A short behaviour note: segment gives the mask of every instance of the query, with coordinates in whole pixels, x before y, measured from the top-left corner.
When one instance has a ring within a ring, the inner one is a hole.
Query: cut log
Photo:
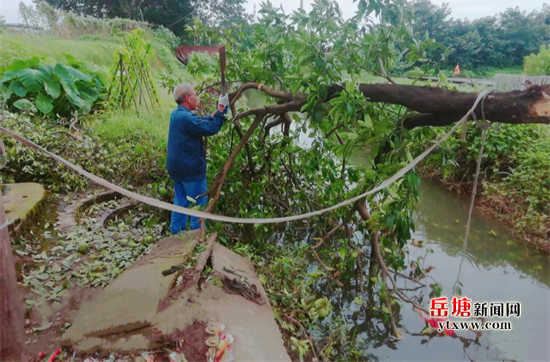
[[[404,128],[411,129],[422,126],[447,126],[460,120],[471,109],[479,94],[448,90],[439,88],[392,84],[359,84],[358,88],[368,101],[401,105],[419,113],[404,121]],[[499,92],[493,91],[477,106],[475,113],[479,120],[484,117],[491,122],[515,124],[550,124],[550,85],[534,85],[523,91]],[[277,115],[299,111],[307,102],[307,94],[297,94],[271,89],[262,84],[254,83],[245,83],[238,89],[230,94],[230,101],[232,105],[241,96],[243,91],[249,89],[257,89],[278,100],[277,105],[268,105],[236,115],[235,120],[252,114]],[[344,88],[343,84],[336,84],[329,85],[325,102],[337,96]]]
[[[404,121],[404,125],[408,130],[421,126],[447,126],[461,119],[473,105],[478,95],[477,93],[468,93],[429,87],[422,87],[407,85],[381,84],[360,84],[359,89],[366,98],[373,102],[381,102],[402,105],[420,113]],[[533,123],[550,124],[550,86],[541,86],[535,85],[524,91],[498,92],[493,92],[488,95],[483,103],[484,116],[492,122],[516,124],[524,124]],[[481,103],[476,109],[476,115],[480,120],[483,116]]]

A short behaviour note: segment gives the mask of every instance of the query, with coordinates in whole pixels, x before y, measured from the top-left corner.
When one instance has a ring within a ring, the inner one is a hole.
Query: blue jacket
[[[223,113],[218,110],[213,117],[209,116],[201,118],[193,113],[184,106],[179,105],[171,114],[167,147],[167,161],[166,165],[168,173],[171,179],[175,181],[194,181],[206,178],[206,153],[203,136],[210,136],[219,132],[223,124],[226,119]]]

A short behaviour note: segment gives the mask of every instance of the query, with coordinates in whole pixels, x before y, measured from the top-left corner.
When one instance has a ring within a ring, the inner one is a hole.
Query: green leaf
[[[373,126],[372,120],[370,116],[370,115],[365,113],[364,116],[364,121],[368,128],[372,128]]]
[[[71,103],[80,109],[86,109],[87,107],[87,103],[81,98],[79,96],[73,89],[70,89],[67,85],[67,88],[64,84],[63,87],[66,93],[67,97]]]
[[[11,84],[11,88],[14,93],[18,96],[21,97],[25,97],[27,93],[27,90],[23,84],[18,80],[14,80]]]
[[[410,71],[409,70],[406,74],[411,77],[420,77],[424,75],[424,72],[418,68],[415,69]]]
[[[79,80],[87,81],[87,82],[91,80],[91,78],[87,75],[72,67],[63,65],[68,72],[74,79]]]
[[[363,172],[366,179],[374,179],[376,176],[376,171],[375,171],[371,169],[369,170],[364,170]]]
[[[26,61],[19,59],[14,61],[12,64],[11,68],[15,71],[17,71],[33,67],[37,67],[40,59],[38,57],[34,57]]]
[[[0,83],[8,82],[9,81],[15,78],[17,78],[17,72],[12,71],[8,71],[4,73],[2,78],[0,79]]]
[[[52,97],[54,99],[56,99],[60,96],[61,92],[61,86],[58,80],[57,79],[52,77],[53,78],[48,79],[44,84],[46,93]]]
[[[43,331],[51,327],[54,324],[51,322],[46,323],[45,325],[35,328],[32,329],[34,333],[35,332]]]
[[[72,78],[70,74],[65,66],[59,63],[57,63],[54,68],[53,71],[54,74],[59,77],[59,79],[64,88],[68,87],[74,90],[74,83]]]
[[[53,109],[53,99],[40,93],[39,93],[36,99],[36,106],[38,110],[45,114],[49,114]]]
[[[13,106],[17,108],[25,111],[30,110],[34,108],[34,105],[28,100],[24,98],[23,99],[19,99],[19,100],[13,103]]]
[[[40,70],[34,69],[25,69],[18,71],[18,77],[29,92],[36,92],[42,89],[43,83],[46,78],[46,74]]]
[[[40,280],[45,280],[49,278],[49,274],[45,273],[41,273],[37,275],[36,274],[36,278]]]
[[[353,106],[349,103],[347,103],[347,112],[349,116],[350,114],[350,116],[354,114],[354,110]]]

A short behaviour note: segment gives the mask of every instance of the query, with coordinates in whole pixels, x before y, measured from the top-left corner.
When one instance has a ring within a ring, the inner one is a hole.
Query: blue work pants
[[[197,196],[206,193],[207,189],[207,182],[205,177],[204,179],[195,181],[174,181],[174,187],[175,193],[174,204],[177,206],[181,206],[187,208],[192,207],[197,205],[206,206],[208,199],[206,195],[196,199]],[[188,219],[188,215],[175,212],[172,212],[171,219],[170,232],[176,234],[181,232],[187,230]],[[200,227],[199,218],[195,217],[190,217],[191,221],[191,230],[199,229]],[[188,196],[198,201],[194,204],[188,200]]]

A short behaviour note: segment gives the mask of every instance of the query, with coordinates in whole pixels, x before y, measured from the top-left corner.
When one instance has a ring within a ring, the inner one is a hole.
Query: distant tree
[[[458,62],[466,68],[473,69],[481,67],[520,67],[523,63],[523,58],[528,55],[537,52],[540,46],[550,42],[550,8],[549,4],[543,4],[542,10],[528,13],[517,8],[510,8],[499,14],[474,20],[474,21],[449,18],[451,10],[447,3],[439,6],[433,4],[428,0],[414,0],[406,4],[407,10],[411,13],[410,24],[415,35],[421,37],[428,36],[443,44],[451,50],[447,63],[449,68]],[[429,54],[432,58],[435,54]]]
[[[502,52],[508,55],[508,65],[513,65],[518,66],[523,64],[524,57],[532,53],[536,53],[539,49],[541,45],[547,43],[550,39],[550,26],[544,23],[537,12],[528,13],[520,11],[518,7],[513,9],[511,7],[499,15],[499,37],[503,42],[503,47]]]
[[[60,9],[81,15],[87,15],[100,18],[113,18],[118,17],[147,22],[156,25],[161,25],[173,31],[176,35],[181,36],[184,32],[184,24],[189,22],[195,14],[190,0],[128,0],[124,1],[116,0],[34,0],[35,3],[45,2],[56,8]]]
[[[157,26],[161,25],[170,30],[179,37],[184,36],[185,27],[191,24],[193,18],[199,18],[202,22],[228,27],[235,23],[248,23],[251,19],[251,15],[246,13],[244,6],[245,0],[123,0],[33,0],[37,4],[45,2],[53,7],[81,15],[87,15],[99,18],[113,18],[118,17],[147,22]]]
[[[428,0],[413,0],[409,5],[409,11],[412,13],[411,24],[415,33],[419,35],[423,35],[427,33],[430,38],[441,39],[441,35],[448,33],[449,19],[447,19],[451,13],[451,9],[448,3],[444,3],[440,6],[435,5]]]
[[[218,25],[224,27],[230,26],[231,23],[248,23],[251,19],[252,15],[246,13],[244,6],[245,0],[191,0],[192,8],[193,6],[195,16],[204,23],[208,23],[211,25]]]

